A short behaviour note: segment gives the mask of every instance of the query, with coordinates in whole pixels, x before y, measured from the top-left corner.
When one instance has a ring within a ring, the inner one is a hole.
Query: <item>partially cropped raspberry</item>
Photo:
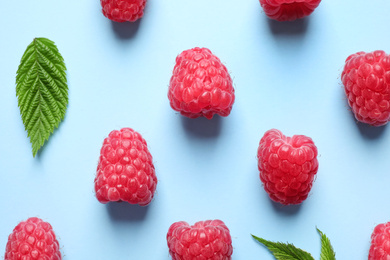
[[[390,259],[390,222],[380,224],[376,226],[371,236],[371,247],[370,247],[368,260],[386,260]]]
[[[191,226],[187,223],[183,221],[177,222],[171,225],[167,234],[167,242],[170,254],[173,260],[230,260],[233,252],[232,243],[230,232],[226,225],[220,220],[208,220],[206,221],[200,221]]]
[[[102,7],[102,11],[104,15],[111,20],[118,22],[124,22],[126,21],[133,22],[137,20],[143,16],[143,12],[146,4],[146,0],[100,0]]]
[[[97,199],[102,203],[107,203],[111,201],[124,201],[133,204],[138,204],[142,206],[148,205],[151,201],[156,190],[157,180],[151,154],[148,149],[146,142],[139,133],[130,128],[122,128],[124,129],[112,131],[104,141],[101,149],[100,156],[97,168],[97,174],[95,180],[95,190]]]
[[[290,21],[302,18],[309,15],[316,9],[322,0],[260,0],[260,3],[266,15],[270,18],[279,21]]]
[[[40,260],[58,260],[63,259],[59,250],[59,244],[51,225],[47,222],[35,217],[33,217],[21,222],[14,228],[13,232],[9,235],[5,253],[4,260],[31,260],[35,259]]]
[[[175,110],[180,112],[184,116],[191,118],[195,118],[203,116],[210,119],[216,114],[227,117],[230,113],[235,99],[234,89],[232,84],[232,80],[226,68],[221,62],[219,58],[212,54],[210,50],[206,48],[197,48],[186,50],[177,56],[172,76],[170,80],[168,95],[171,107]]]
[[[373,126],[381,126],[386,124],[390,119],[390,56],[383,51],[375,51],[370,53],[360,52],[350,55],[346,60],[345,66],[341,76],[342,81],[348,101],[349,106],[351,107],[356,119],[361,122],[369,124]]]
[[[273,201],[286,205],[293,204],[299,204],[306,199],[312,187],[313,181],[318,169],[317,148],[311,138],[301,135],[295,135],[292,137],[286,137],[279,130],[271,129],[265,133],[260,141],[257,153],[258,162],[258,166],[260,173],[260,178],[264,185],[265,190]]]

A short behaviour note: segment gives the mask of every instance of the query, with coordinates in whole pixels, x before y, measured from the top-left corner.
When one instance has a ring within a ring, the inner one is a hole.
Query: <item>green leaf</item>
[[[336,260],[335,255],[335,253],[328,237],[324,234],[317,228],[317,230],[321,236],[321,256],[320,260]]]
[[[34,158],[38,151],[64,118],[68,102],[68,89],[66,75],[66,67],[64,61],[55,44],[51,40],[44,38],[36,38],[28,46],[22,57],[17,71],[16,82],[16,94],[18,98],[18,104],[23,122],[32,146]]]
[[[252,235],[253,238],[267,247],[278,260],[314,260],[314,258],[307,252],[295,247],[293,244],[276,242],[272,242]]]

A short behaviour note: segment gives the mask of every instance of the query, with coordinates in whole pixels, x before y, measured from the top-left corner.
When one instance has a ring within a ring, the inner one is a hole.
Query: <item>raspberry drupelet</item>
[[[273,201],[278,202],[285,205],[302,203],[308,196],[313,184],[314,178],[318,171],[317,148],[311,138],[303,135],[295,135],[292,137],[288,137],[282,134],[279,130],[271,129],[264,134],[260,141],[257,153],[258,162],[258,166],[260,173],[260,178],[263,184],[265,190]]]
[[[124,22],[126,21],[133,22],[139,19],[143,16],[144,9],[146,4],[146,0],[101,0],[102,11],[104,15],[111,20],[117,22]]]
[[[206,48],[196,48],[186,50],[177,56],[169,86],[168,95],[171,107],[176,111],[180,112],[184,116],[191,118],[204,117],[210,119],[216,114],[225,117],[230,114],[235,98],[235,92],[233,86],[232,80],[225,66],[221,62],[219,58],[212,54],[210,50]]]
[[[344,68],[341,77],[348,103],[352,110],[356,119],[361,122],[374,126],[381,126],[387,124],[390,119],[390,56],[383,51],[375,51],[370,53],[360,52],[350,55],[346,60]]]
[[[388,223],[383,223],[378,225],[375,227],[371,236],[371,247],[370,245],[368,260],[386,260],[390,259],[390,222],[386,222]]]
[[[322,0],[260,0],[260,3],[266,15],[270,18],[279,21],[291,21],[305,17],[309,15],[317,8],[321,1]]]
[[[146,206],[152,201],[156,188],[157,180],[151,154],[148,149],[146,142],[139,133],[130,128],[123,128],[120,130],[115,130],[110,133],[108,137],[104,139],[103,145],[101,149],[97,170],[97,174],[95,178],[95,190],[97,199],[102,203],[107,203],[111,201],[123,201],[132,204],[138,204],[141,206]]]
[[[5,253],[4,260],[44,259],[51,260],[61,260],[62,256],[59,247],[59,243],[51,225],[39,218],[35,217],[31,217],[25,221],[20,222],[14,229],[12,233],[9,235]]]
[[[208,260],[230,260],[233,252],[232,241],[229,230],[222,220],[208,220],[206,221],[200,221],[191,226],[186,222],[182,221],[174,223],[170,226],[167,235],[167,242],[170,254],[173,260],[195,260],[199,259]]]

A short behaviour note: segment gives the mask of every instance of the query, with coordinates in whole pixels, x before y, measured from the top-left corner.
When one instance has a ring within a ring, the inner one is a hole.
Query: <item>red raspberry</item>
[[[291,21],[302,18],[309,15],[316,9],[322,0],[260,0],[260,3],[266,15],[270,18],[279,21]]]
[[[230,260],[233,252],[232,243],[230,232],[226,225],[220,220],[209,220],[205,221],[200,221],[191,226],[184,221],[173,223],[170,227],[167,234],[167,242],[170,254],[173,260]]]
[[[21,222],[14,228],[13,232],[9,235],[7,245],[6,243],[6,248],[4,260],[18,260],[37,259],[58,260],[62,259],[61,253],[59,250],[59,244],[51,225],[47,222],[35,217],[33,217]]]
[[[133,22],[137,20],[142,17],[146,2],[146,0],[101,0],[102,11],[105,16],[111,20],[118,22],[124,22],[126,21]]]
[[[130,128],[122,128],[124,129],[112,131],[104,141],[101,149],[100,156],[97,168],[97,174],[95,180],[95,188],[97,199],[102,203],[107,203],[111,201],[125,201],[132,204],[138,204],[142,206],[148,205],[151,201],[156,190],[157,180],[151,154],[148,149],[146,142],[139,133]]]
[[[356,119],[361,122],[369,124],[373,126],[378,126],[385,125],[390,119],[390,56],[383,51],[375,51],[370,53],[360,52],[350,55],[346,60],[345,66],[341,76],[342,81],[348,101],[350,107],[351,107]]]
[[[377,225],[374,230],[371,236],[371,246],[369,252],[368,260],[386,260],[390,259],[390,222],[386,223],[385,223]]]
[[[304,201],[307,197],[310,191],[316,174],[318,170],[317,152],[317,148],[311,138],[301,135],[295,135],[292,137],[286,137],[279,130],[273,129],[266,132],[260,141],[257,153],[258,162],[258,166],[260,173],[260,178],[264,185],[264,189],[269,195],[271,199],[285,205],[294,204],[298,204]]]
[[[199,47],[184,51],[176,57],[176,62],[170,82],[168,96],[171,106],[175,111],[179,111],[182,115],[191,118],[196,118],[202,116],[211,119],[215,113],[222,116],[228,116],[231,110],[235,99],[234,90],[232,84],[232,80],[226,68],[221,62],[219,58],[212,54],[210,50],[206,48],[197,48]]]

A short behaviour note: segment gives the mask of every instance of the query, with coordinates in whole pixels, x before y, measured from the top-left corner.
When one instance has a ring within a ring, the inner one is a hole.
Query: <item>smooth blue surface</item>
[[[268,251],[253,240],[250,233],[275,241],[289,241],[310,252],[319,260],[320,242],[315,226],[328,235],[335,249],[337,259],[367,260],[371,232],[375,225],[390,220],[389,194],[390,170],[390,136],[388,127],[375,128],[356,123],[347,105],[339,77],[347,56],[358,51],[389,50],[390,4],[388,0],[365,1],[361,0],[324,0],[309,18],[290,23],[279,23],[267,19],[258,1],[208,0],[189,1],[177,0],[148,0],[144,16],[140,22],[119,24],[110,21],[102,15],[99,0],[21,0],[1,2],[0,31],[0,132],[1,139],[0,174],[0,255],[4,255],[7,237],[18,222],[35,215],[51,223],[58,235],[64,259],[74,260],[95,259],[169,259],[165,235],[172,222],[184,220],[192,224],[199,220],[220,218],[230,228],[234,247],[233,260],[274,259]],[[15,76],[22,54],[34,37],[47,37],[56,43],[66,62],[69,87],[69,104],[65,119],[36,158],[32,157],[31,147],[20,116],[15,93]],[[146,208],[121,204],[99,204],[94,195],[93,184],[100,147],[110,130],[131,127],[140,132],[147,141],[154,160],[158,182],[155,200]],[[182,51],[196,46],[207,47],[221,59],[230,71],[236,90],[236,100],[230,117],[190,120],[181,116],[170,108],[166,94],[176,56]],[[287,135],[304,134],[313,138],[319,150],[319,172],[310,196],[301,206],[285,207],[271,202],[262,187],[258,176],[256,152],[260,138],[269,128],[278,128]]]

